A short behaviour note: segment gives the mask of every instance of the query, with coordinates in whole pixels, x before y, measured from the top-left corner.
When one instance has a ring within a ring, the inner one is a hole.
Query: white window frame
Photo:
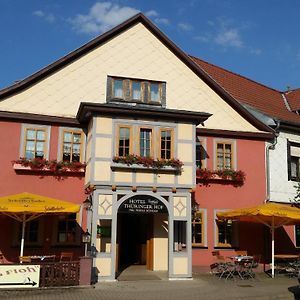
[[[43,129],[46,131],[46,135],[45,152],[44,159],[49,160],[50,146],[51,126],[44,125],[30,124],[22,124],[21,131],[21,137],[19,153],[19,157],[25,157],[25,146],[26,130],[31,128],[34,129]]]

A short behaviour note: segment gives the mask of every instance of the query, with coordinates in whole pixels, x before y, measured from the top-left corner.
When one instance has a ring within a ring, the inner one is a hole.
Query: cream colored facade
[[[139,23],[129,29],[58,71],[27,89],[0,102],[0,110],[7,111],[32,113],[37,114],[45,114],[53,116],[74,117],[81,102],[87,102],[102,103],[106,102],[106,84],[108,75],[138,78],[148,80],[165,81],[167,85],[167,108],[191,110],[209,112],[214,115],[206,122],[206,128],[255,132],[259,131],[242,117],[222,99],[191,70],[150,32],[143,24]]]

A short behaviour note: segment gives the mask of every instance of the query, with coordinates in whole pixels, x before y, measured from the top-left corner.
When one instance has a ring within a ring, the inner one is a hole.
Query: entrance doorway
[[[153,214],[140,214],[122,213],[118,213],[117,240],[117,261],[116,265],[118,269],[117,272],[121,272],[129,266],[132,265],[145,265],[148,270],[153,270]]]

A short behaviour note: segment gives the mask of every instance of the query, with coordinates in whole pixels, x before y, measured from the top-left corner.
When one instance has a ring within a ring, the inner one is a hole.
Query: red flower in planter
[[[170,166],[179,170],[181,170],[183,164],[179,159],[175,159],[163,160],[165,159],[160,160],[158,159],[156,160],[151,157],[144,157],[136,155],[129,155],[125,157],[121,157],[117,156],[113,157],[113,162],[118,163],[123,163],[129,165],[137,164],[149,168],[154,168],[159,169],[168,166]]]

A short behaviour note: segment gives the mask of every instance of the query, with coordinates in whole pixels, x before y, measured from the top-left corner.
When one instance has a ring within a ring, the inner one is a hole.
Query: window
[[[82,161],[82,152],[83,134],[81,131],[71,130],[63,130],[62,154],[62,160],[65,161],[74,162],[78,162]]]
[[[181,251],[185,251],[186,249],[186,230],[187,222],[185,221],[174,221],[174,246],[173,251],[176,252]]]
[[[121,157],[124,157],[130,154],[132,154],[131,151],[131,127],[120,126],[119,128],[118,139],[118,146],[117,155]]]
[[[131,91],[132,93],[132,99],[135,100],[141,100],[142,102],[143,98],[143,83],[141,82],[136,81],[132,81]]]
[[[300,175],[300,143],[298,143],[287,141],[288,149],[288,176],[289,180],[299,181]]]
[[[47,133],[47,129],[43,128],[26,128],[25,131],[25,140],[24,144],[25,146],[24,153],[26,158],[28,159],[41,158],[45,158],[46,147],[47,137],[46,139]]]
[[[196,167],[202,169],[204,169],[206,166],[206,161],[207,155],[204,144],[205,144],[204,140],[199,140],[201,141],[196,142]]]
[[[164,159],[171,159],[173,156],[173,130],[171,129],[161,129],[160,132],[160,153],[159,158]]]
[[[151,82],[149,85],[149,100],[155,102],[160,102],[161,100],[161,87],[160,89],[161,85],[159,83],[155,83]]]
[[[296,247],[300,247],[300,225],[295,225],[295,245]]]
[[[192,217],[192,246],[196,246],[194,247],[200,246],[204,246],[205,243],[204,240],[205,235],[204,230],[204,211],[202,211],[196,210],[198,211],[194,211]]]
[[[40,245],[41,243],[41,235],[42,231],[41,228],[42,222],[41,224],[41,219],[38,219],[27,222],[26,223],[24,241],[26,246],[33,246]],[[13,226],[14,230],[13,239],[13,245],[15,246],[19,245],[21,240],[22,234],[22,223],[16,221]]]
[[[63,244],[72,244],[76,243],[77,239],[78,231],[78,227],[76,218],[76,214],[74,213],[75,214],[71,214],[64,216],[60,216],[58,217],[57,230],[56,243]]]
[[[107,102],[119,101],[126,102],[124,101],[146,104],[165,106],[166,90],[166,83],[139,79],[134,79],[114,77],[109,76],[107,80]]]
[[[232,236],[233,232],[232,227],[232,222],[231,220],[225,221],[220,221],[218,220],[216,221],[217,225],[217,246],[224,247],[231,247],[232,245]]]
[[[150,128],[140,128],[140,132],[139,137],[140,135],[139,144],[139,150],[140,156],[145,157],[149,157],[153,156],[152,149],[152,129]]]
[[[216,166],[217,170],[232,169],[234,169],[233,162],[233,145],[232,143],[222,142],[217,142],[216,147]]]
[[[113,82],[113,97],[115,98],[119,98],[124,99],[124,84],[122,79],[114,79]]]

